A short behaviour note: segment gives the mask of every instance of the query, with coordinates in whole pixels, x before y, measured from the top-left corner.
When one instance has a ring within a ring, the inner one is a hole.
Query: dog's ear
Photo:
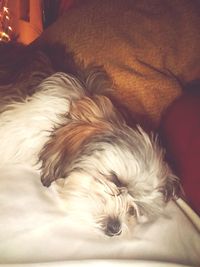
[[[163,211],[164,204],[171,200],[175,200],[183,195],[183,192],[180,184],[178,179],[175,175],[171,174],[168,174],[161,183],[156,186],[156,188],[146,188],[145,189],[146,185],[145,183],[141,188],[141,185],[138,186],[137,184],[133,187],[128,185],[129,193],[129,194],[133,196],[138,207],[138,209],[140,216],[143,216],[150,219],[153,219],[162,213]]]
[[[109,126],[102,122],[94,123],[93,124],[82,121],[74,121],[55,130],[50,139],[44,146],[39,156],[39,160],[41,163],[41,177],[42,183],[46,186],[50,186],[51,182],[59,178],[66,178],[71,170],[72,171],[74,166],[73,163],[79,160],[84,152],[84,148],[91,140],[93,136],[100,135]]]
[[[177,199],[182,196],[184,195],[183,190],[180,183],[179,179],[173,174],[169,174],[166,179],[164,184],[158,188],[159,192],[161,192],[162,193],[164,197],[164,201],[167,202],[172,199]]]

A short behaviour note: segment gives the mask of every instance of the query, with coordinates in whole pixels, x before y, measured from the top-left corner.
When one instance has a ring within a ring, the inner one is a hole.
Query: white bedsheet
[[[200,266],[200,235],[197,227],[200,227],[199,218],[193,214],[188,217],[180,206],[184,207],[185,203],[179,201],[180,205],[171,201],[166,208],[164,215],[153,223],[138,227],[135,237],[129,240],[123,240],[111,238],[106,240],[99,237],[94,237],[90,230],[78,230],[76,225],[69,223],[60,201],[54,191],[53,187],[47,188],[43,187],[37,173],[33,173],[29,168],[18,166],[7,166],[0,169],[0,267],[9,264],[20,267],[23,262],[27,266],[85,266],[85,265],[100,266],[130,266],[134,263],[134,266],[176,266],[174,265],[166,265],[165,262],[195,266]],[[196,223],[196,228],[192,221],[192,220]],[[157,261],[159,265],[154,262]]]

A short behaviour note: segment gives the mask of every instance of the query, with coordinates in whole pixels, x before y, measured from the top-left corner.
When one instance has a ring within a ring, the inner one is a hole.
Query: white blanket
[[[184,202],[179,200],[180,205],[174,202],[170,202],[166,208],[164,215],[151,224],[139,226],[136,230],[135,237],[128,240],[122,240],[118,238],[114,238],[104,239],[97,236],[90,230],[82,229],[75,224],[70,223],[55,192],[54,187],[46,188],[42,186],[38,174],[25,167],[17,166],[6,166],[6,169],[0,169],[0,267],[8,263],[12,265],[19,266],[24,262],[28,266],[69,266],[69,264],[81,266],[90,265],[94,266],[94,262],[100,266],[130,266],[134,262],[138,266],[157,266],[156,262],[152,263],[149,261],[155,261],[159,262],[158,266],[176,266],[174,265],[165,265],[164,262],[200,266],[200,235],[197,227],[200,227],[199,218],[193,214],[187,216],[185,213],[188,208],[184,209]],[[180,206],[183,206],[184,212]],[[99,262],[95,259],[101,259]],[[138,262],[134,260],[143,260]]]

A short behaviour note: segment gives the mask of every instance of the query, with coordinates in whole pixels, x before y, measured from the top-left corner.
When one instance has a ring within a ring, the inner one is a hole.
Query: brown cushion
[[[57,43],[66,44],[69,50],[74,52],[77,61],[82,61],[86,64],[90,63],[94,63],[98,65],[103,65],[113,80],[115,85],[118,98],[128,106],[131,111],[149,116],[156,125],[159,122],[162,112],[175,98],[181,94],[181,88],[179,79],[184,83],[200,76],[200,8],[199,1],[191,0],[166,0],[162,1],[158,0],[86,0],[75,1],[74,7],[70,8],[65,14],[43,33],[39,41],[50,43]]]

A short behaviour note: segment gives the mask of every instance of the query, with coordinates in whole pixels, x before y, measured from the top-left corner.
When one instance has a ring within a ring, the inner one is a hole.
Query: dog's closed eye
[[[103,176],[111,183],[108,183],[103,180],[99,180],[97,181],[101,183],[102,185],[103,183],[106,189],[105,192],[112,196],[117,196],[121,195],[124,190],[122,190],[126,188],[126,185],[122,182],[120,180],[117,175],[113,172],[109,175],[103,175],[102,173],[102,177]]]
[[[127,187],[126,186],[119,178],[113,171],[109,177],[109,180],[113,183],[119,188]]]

